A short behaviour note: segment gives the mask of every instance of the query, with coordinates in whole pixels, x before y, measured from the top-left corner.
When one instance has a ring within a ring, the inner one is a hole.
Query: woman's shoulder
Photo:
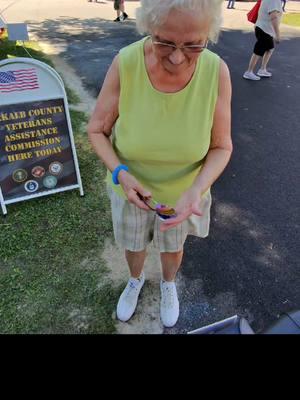
[[[132,56],[135,54],[139,54],[141,47],[143,47],[146,37],[143,37],[143,38],[128,45],[122,48],[119,52],[119,53],[121,57],[124,56],[129,55],[127,56]]]
[[[206,56],[206,58],[211,60],[218,61],[219,63],[220,57],[220,56],[211,50],[207,49],[206,49],[204,53]]]
[[[221,60],[219,55],[208,49],[206,49],[203,53],[201,57],[203,56],[203,63],[206,67],[206,68],[210,69],[214,68],[218,68],[220,64],[220,60]]]
[[[121,81],[124,84],[135,78],[135,74],[132,73],[133,69],[137,73],[138,69],[144,64],[142,63],[143,57],[143,51],[144,43],[146,38],[142,38],[142,39],[128,45],[120,50],[118,56],[119,66],[119,70]]]
[[[226,62],[217,54],[210,50],[206,49],[205,53],[202,55],[205,55],[204,60],[204,68],[206,68],[206,72],[208,76],[209,73],[216,75],[214,76],[219,77],[219,79],[226,80],[230,79],[230,74],[228,66]]]

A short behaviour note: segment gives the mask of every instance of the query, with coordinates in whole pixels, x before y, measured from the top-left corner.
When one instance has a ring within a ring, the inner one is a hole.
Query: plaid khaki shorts
[[[159,229],[162,222],[155,212],[150,210],[148,211],[143,210],[130,203],[125,199],[121,197],[108,185],[107,189],[111,204],[113,226],[116,243],[128,250],[133,251],[143,251],[152,240],[154,247],[158,248],[160,252],[177,252],[182,250],[185,241],[188,235],[194,235],[202,238],[208,236],[210,219],[211,196],[209,192],[201,201],[200,208],[203,214],[201,217],[193,215],[179,225],[163,233]]]

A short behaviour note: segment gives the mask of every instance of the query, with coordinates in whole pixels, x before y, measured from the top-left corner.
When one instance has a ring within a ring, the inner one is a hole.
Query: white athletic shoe
[[[117,307],[117,318],[124,322],[128,321],[134,313],[137,305],[139,294],[143,286],[145,281],[145,276],[143,271],[141,275],[138,279],[131,277],[128,282],[126,286],[119,299]]]
[[[160,285],[161,291],[161,299],[160,310],[161,318],[162,322],[165,327],[173,327],[176,323],[178,319],[179,315],[179,304],[175,282],[161,281]]]
[[[272,75],[272,73],[268,71],[263,69],[259,69],[257,73],[258,76],[263,77],[271,77]]]
[[[246,71],[243,76],[243,78],[250,80],[257,81],[261,79],[261,78],[252,72]]]

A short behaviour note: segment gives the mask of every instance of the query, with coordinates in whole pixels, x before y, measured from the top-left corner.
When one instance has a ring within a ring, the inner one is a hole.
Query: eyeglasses
[[[165,220],[176,217],[177,216],[174,208],[164,205],[163,205],[152,199],[144,197],[140,193],[136,192],[140,200],[144,202],[148,207],[150,210],[155,211],[160,218],[160,219]]]
[[[185,54],[194,54],[201,53],[206,47],[207,49],[207,42],[208,44],[207,40],[206,43],[202,45],[194,45],[178,46],[174,44],[165,43],[163,42],[157,41],[152,38],[151,37],[152,42],[156,47],[159,52],[164,55],[168,55],[170,54],[177,49],[179,49]]]

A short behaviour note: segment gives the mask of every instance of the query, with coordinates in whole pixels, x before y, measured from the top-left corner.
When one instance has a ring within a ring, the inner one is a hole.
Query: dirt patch
[[[151,246],[149,246],[147,258],[145,264],[145,271],[146,281],[141,292],[137,308],[135,314],[127,323],[117,322],[116,327],[119,334],[160,334],[164,331],[160,319],[160,312],[159,308],[160,302],[160,287],[159,289],[161,274],[160,260],[159,253]],[[115,285],[123,284],[125,286],[129,277],[129,271],[123,250],[107,239],[102,256],[109,270],[108,278],[112,280]],[[114,313],[113,318],[117,318]]]
[[[80,80],[76,74],[74,69],[67,64],[61,57],[57,56],[52,56],[51,58],[55,66],[56,71],[61,75],[62,75],[65,83],[69,87],[76,93],[81,100],[79,104],[75,105],[70,105],[70,108],[75,109],[73,110],[85,112],[90,116],[94,108],[96,103],[96,99],[89,94],[84,88]]]

